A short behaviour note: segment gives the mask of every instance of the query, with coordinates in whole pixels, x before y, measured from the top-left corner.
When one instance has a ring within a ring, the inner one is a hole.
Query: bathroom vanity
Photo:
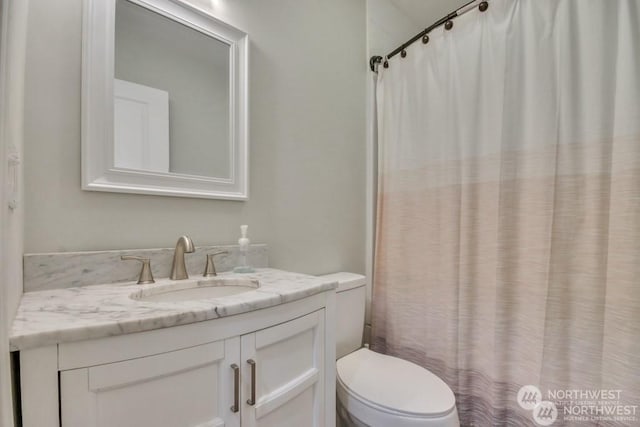
[[[258,287],[237,293],[203,299],[155,298],[159,289],[165,292],[181,288],[216,286],[223,284],[203,281],[202,277],[183,281],[158,280],[156,284],[140,285],[133,283],[88,286],[25,293],[14,324],[11,340],[13,350],[19,352],[22,417],[24,427],[198,426],[202,427],[305,426],[333,426],[335,422],[335,282],[317,277],[265,268],[248,275],[222,273],[216,280],[254,281]]]

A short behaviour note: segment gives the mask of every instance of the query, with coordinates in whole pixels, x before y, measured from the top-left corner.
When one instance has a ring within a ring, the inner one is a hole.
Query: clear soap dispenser
[[[239,248],[238,265],[234,268],[234,272],[239,273],[248,273],[256,271],[252,267],[248,265],[248,253],[250,241],[247,235],[248,225],[240,225],[241,232],[241,236],[238,241]]]

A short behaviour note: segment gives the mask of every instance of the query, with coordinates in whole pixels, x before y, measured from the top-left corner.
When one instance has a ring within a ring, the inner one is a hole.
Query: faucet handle
[[[121,260],[136,260],[142,262],[142,268],[138,280],[137,284],[148,284],[155,283],[151,270],[150,265],[150,259],[148,258],[137,256],[121,256]]]
[[[217,275],[213,258],[218,255],[229,254],[229,252],[227,251],[218,251],[220,252],[210,253],[212,254],[207,254],[207,258],[205,270],[203,274],[203,278],[204,277],[218,276]]]

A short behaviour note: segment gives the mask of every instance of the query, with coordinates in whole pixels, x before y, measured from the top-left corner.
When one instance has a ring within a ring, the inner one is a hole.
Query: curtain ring
[[[482,13],[483,12],[487,10],[489,5],[487,1],[482,1],[479,5],[479,9]]]
[[[405,58],[407,54],[405,49],[402,49],[400,55],[401,53],[401,57],[404,58]]]
[[[428,34],[425,34],[422,38],[422,42],[423,44],[427,44],[429,42],[429,38]]]
[[[451,30],[453,26],[453,21],[451,20],[449,20],[445,22],[445,26],[444,24],[446,30]]]
[[[389,66],[388,57],[386,56],[385,55],[383,63],[383,67],[386,69],[390,67]]]

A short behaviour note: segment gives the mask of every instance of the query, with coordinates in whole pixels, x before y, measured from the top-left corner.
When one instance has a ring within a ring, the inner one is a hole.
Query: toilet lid
[[[362,399],[392,411],[414,416],[434,417],[448,414],[455,406],[455,396],[449,387],[438,377],[429,371],[415,364],[395,357],[383,355],[367,349],[361,349],[337,360],[337,375],[340,381],[348,391]]]

